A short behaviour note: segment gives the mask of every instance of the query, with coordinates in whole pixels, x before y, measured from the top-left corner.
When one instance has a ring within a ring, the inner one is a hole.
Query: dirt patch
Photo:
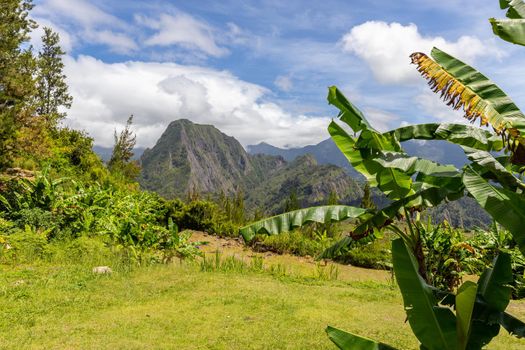
[[[223,238],[205,233],[206,232],[193,231],[190,241],[208,242],[199,248],[207,255],[215,254],[218,250],[223,256],[233,256],[247,261],[256,256],[263,258],[265,265],[281,265],[285,267],[287,271],[299,273],[304,275],[315,274],[316,270],[320,268],[328,268],[331,266],[338,268],[338,280],[355,281],[370,281],[370,280],[383,282],[392,280],[392,276],[389,271],[369,269],[340,264],[330,261],[317,261],[311,257],[303,257],[287,254],[278,254],[271,252],[256,252],[244,244],[243,240],[239,238]]]

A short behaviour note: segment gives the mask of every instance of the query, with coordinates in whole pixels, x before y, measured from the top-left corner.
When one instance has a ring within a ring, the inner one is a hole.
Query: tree
[[[299,201],[297,196],[297,192],[295,188],[293,188],[290,193],[289,197],[286,201],[284,207],[284,211],[286,212],[296,210],[300,208],[300,206]]]
[[[68,92],[68,87],[65,81],[66,77],[63,73],[64,65],[62,61],[62,57],[65,53],[59,45],[59,35],[47,27],[44,27],[44,34],[42,37],[42,48],[38,55],[37,66],[37,76],[36,80],[37,92],[35,98],[36,111],[38,115],[43,116],[51,127],[55,127],[58,121],[65,117],[65,113],[59,111],[60,107],[71,108],[72,98]]]
[[[140,169],[137,163],[132,160],[134,154],[133,149],[136,143],[136,135],[131,131],[131,127],[133,120],[133,114],[127,120],[124,130],[118,135],[115,129],[114,135],[115,143],[111,157],[108,163],[108,168],[112,173],[121,175],[128,180],[134,180],[138,175]]]
[[[329,196],[327,200],[327,205],[335,205],[339,204],[339,199],[337,195],[336,191],[332,190],[329,194]]]
[[[375,209],[376,207],[374,203],[371,198],[371,195],[370,186],[368,182],[366,182],[364,188],[363,193],[363,197],[361,201],[360,207],[362,208],[369,209]]]
[[[13,158],[16,146],[16,137],[17,131],[32,114],[30,103],[35,87],[33,76],[34,75],[35,61],[30,47],[23,48],[29,39],[29,34],[36,26],[35,22],[28,18],[28,14],[33,6],[30,0],[0,0],[0,169],[9,166]]]

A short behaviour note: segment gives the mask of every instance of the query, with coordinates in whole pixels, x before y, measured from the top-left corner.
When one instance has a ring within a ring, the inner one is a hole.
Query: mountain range
[[[298,148],[291,148],[287,149],[276,147],[264,142],[254,145],[247,145],[247,151],[251,154],[265,154],[277,156],[281,156],[288,161],[292,160],[299,156],[306,154],[312,154],[320,164],[332,164],[346,169],[351,176],[364,179],[358,172],[353,169],[346,158],[337,147],[331,138],[316,144]],[[460,147],[445,141],[427,141],[411,140],[401,144],[408,154],[414,156],[429,159],[442,164],[450,164],[456,166],[458,169],[467,163],[467,159]]]
[[[190,192],[197,192],[204,195],[216,195],[220,193],[232,195],[241,190],[245,195],[245,203],[248,208],[258,208],[269,213],[276,213],[282,210],[287,199],[295,192],[300,205],[306,206],[323,203],[333,191],[343,203],[356,204],[362,196],[361,185],[338,166],[329,164],[319,164],[313,155],[304,154],[292,161],[287,161],[281,156],[247,153],[236,139],[221,132],[212,125],[195,124],[185,118],[171,122],[153,148],[144,150],[140,160],[142,168],[139,182],[144,189],[154,191],[168,198],[185,197]]]

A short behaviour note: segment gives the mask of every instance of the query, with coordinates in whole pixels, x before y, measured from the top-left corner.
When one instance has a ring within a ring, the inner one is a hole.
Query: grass
[[[2,267],[0,286],[0,348],[12,349],[335,349],[323,332],[327,324],[387,342],[402,349],[415,349],[417,345],[407,324],[402,323],[405,318],[398,290],[390,281],[378,279],[356,280],[342,274],[338,280],[316,276],[318,266],[309,266],[309,272],[291,273],[281,264],[270,266],[264,265],[256,258],[247,262],[240,262],[226,256],[217,264],[215,254],[209,254],[207,263],[159,265],[139,268],[132,271],[119,268],[113,275],[93,275],[89,266],[37,264]],[[525,343],[503,334],[490,349],[517,349]],[[515,303],[512,310],[516,316],[525,317],[524,303]],[[296,260],[293,264],[305,264]]]

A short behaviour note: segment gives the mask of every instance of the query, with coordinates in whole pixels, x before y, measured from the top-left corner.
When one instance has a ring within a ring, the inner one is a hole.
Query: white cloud
[[[366,62],[379,82],[395,84],[404,83],[411,83],[420,80],[416,69],[410,65],[409,55],[414,52],[422,52],[429,54],[430,50],[435,46],[453,55],[458,58],[470,63],[480,56],[487,55],[503,55],[491,43],[483,42],[474,36],[462,36],[454,42],[448,41],[439,36],[433,37],[420,35],[416,24],[403,25],[398,23],[389,23],[378,21],[368,21],[351,29],[348,33],[344,35],[341,42],[344,51],[355,54]]]
[[[132,52],[138,49],[138,46],[135,41],[125,34],[111,31],[109,30],[87,30],[85,33],[84,38],[89,41],[99,44],[104,44],[108,46],[110,50],[115,52],[124,54]]]
[[[275,79],[274,83],[279,89],[283,91],[288,92],[293,88],[293,84],[292,80],[290,76],[281,76],[283,75],[279,76]]]
[[[465,124],[468,123],[468,119],[463,118],[464,113],[462,109],[458,110],[455,110],[446,104],[439,96],[428,89],[424,89],[415,98],[415,104],[423,111],[424,115],[428,117],[428,120],[423,120],[419,122],[423,123],[440,122],[461,123]]]
[[[212,56],[218,57],[226,55],[229,51],[225,48],[218,46],[214,37],[214,30],[207,23],[200,21],[189,15],[178,11],[175,15],[162,14],[158,20],[142,16],[135,16],[136,22],[158,31],[144,42],[150,46],[167,46],[178,45],[188,49],[198,50]]]
[[[372,126],[379,131],[384,132],[389,130],[393,128],[398,126],[393,124],[392,122],[399,120],[399,117],[395,115],[382,110],[372,108],[364,109],[364,114]]]
[[[107,45],[111,51],[123,54],[128,54],[138,49],[138,45],[130,34],[133,28],[118,18],[106,12],[89,2],[84,0],[45,0],[35,6],[32,14],[36,17],[37,22],[43,25],[49,25],[59,33],[61,37],[61,43],[68,52],[73,46],[73,41],[76,45],[86,42],[92,44],[103,45]]]
[[[170,63],[129,62],[108,64],[89,56],[81,56],[75,59],[68,56],[65,60],[65,71],[74,101],[66,122],[72,127],[87,130],[95,139],[98,145],[111,146],[113,142],[113,132],[115,128],[122,129],[129,114],[134,114],[134,122],[137,133],[137,144],[141,146],[152,146],[171,121],[182,118],[186,118],[198,123],[212,124],[227,134],[235,137],[244,145],[253,144],[264,141],[280,146],[289,145],[297,146],[317,143],[328,137],[326,129],[330,119],[290,114],[274,103],[265,98],[271,92],[260,86],[243,81],[228,72],[193,66],[187,66]]]

